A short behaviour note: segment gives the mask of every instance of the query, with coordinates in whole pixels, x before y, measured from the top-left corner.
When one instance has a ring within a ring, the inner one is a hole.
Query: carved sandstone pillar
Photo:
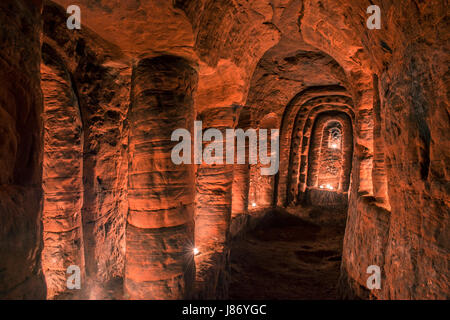
[[[203,131],[213,127],[222,133],[223,139],[214,140],[214,142],[223,144],[223,164],[208,164],[204,162],[197,167],[196,184],[196,205],[195,228],[195,244],[199,251],[199,255],[195,258],[197,271],[196,278],[197,289],[200,297],[207,298],[220,296],[217,286],[222,285],[218,279],[223,279],[223,269],[226,265],[227,254],[225,244],[228,237],[231,215],[233,171],[233,164],[225,164],[226,152],[226,129],[233,129],[236,125],[236,110],[233,106],[208,109],[201,114],[198,119],[203,121]],[[210,143],[203,141],[203,150]],[[217,269],[211,270],[211,265],[215,265]]]
[[[171,141],[171,133],[178,128],[190,128],[193,123],[193,102],[192,95],[197,83],[197,73],[185,59],[171,56],[162,56],[154,58],[141,60],[135,68],[133,75],[132,103],[129,116],[130,123],[129,156],[129,209],[126,236],[125,297],[132,299],[180,299],[185,298],[193,279],[194,270],[192,252],[194,238],[193,219],[193,174],[191,165],[175,165],[171,159],[171,149],[177,142]]]
[[[45,43],[43,49],[43,62],[41,66],[41,84],[44,100],[44,144],[43,177],[44,200],[43,207],[43,228],[44,248],[42,256],[42,263],[47,285],[47,296],[50,300],[63,293],[73,293],[77,291],[67,290],[67,268],[72,265],[78,266],[84,275],[84,255],[81,210],[83,203],[83,133],[80,112],[77,98],[72,88],[72,84],[68,73],[63,63],[58,59],[56,53]]]
[[[237,164],[237,161],[235,162],[232,189],[232,218],[233,218],[239,215],[248,213],[249,198],[250,176],[249,151],[249,141],[247,137],[245,141],[246,160],[245,164]],[[252,127],[251,108],[245,106],[240,113],[237,128],[241,129],[245,131]]]

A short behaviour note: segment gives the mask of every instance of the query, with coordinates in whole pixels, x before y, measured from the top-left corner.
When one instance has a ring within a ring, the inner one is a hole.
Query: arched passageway
[[[448,10],[446,1],[377,0],[381,16],[380,30],[367,27],[368,0],[243,0],[105,1],[77,0],[82,16],[80,29],[71,27],[67,9],[72,0],[1,0],[0,5],[0,171],[0,299],[193,299],[251,298],[271,290],[270,298],[446,299],[449,295],[448,262],[449,240],[449,179],[448,62]],[[257,149],[258,162],[174,161],[171,155],[178,143],[171,134],[179,129],[194,138],[182,150],[210,150],[222,149],[229,160],[240,158],[229,150],[226,132],[238,128],[256,133],[258,140],[243,143],[246,155]],[[368,288],[367,266],[379,266],[383,286]],[[70,292],[68,267],[79,271],[80,288]],[[275,171],[267,175],[267,159],[273,160]],[[249,281],[258,284],[250,291],[243,285]],[[193,121],[202,121],[203,127],[197,128]],[[200,143],[195,138],[206,136]]]
[[[311,138],[308,157],[308,170],[306,180],[306,189],[303,196],[303,201],[310,204],[320,206],[346,206],[348,203],[348,190],[350,182],[350,177],[352,160],[353,142],[353,132],[350,118],[344,113],[328,112],[319,114],[311,130]]]
[[[230,298],[237,299],[251,297],[255,299],[338,299],[339,295],[338,285],[348,204],[348,193],[351,178],[354,138],[352,101],[347,96],[335,93],[346,93],[332,88],[327,92],[320,88],[318,97],[306,99],[289,116],[290,108],[286,109],[282,122],[284,130],[290,130],[290,139],[286,141],[290,153],[280,153],[281,159],[288,159],[290,164],[281,166],[277,177],[280,184],[280,175],[286,178],[283,180],[289,187],[278,185],[278,190],[285,190],[290,204],[287,209],[265,207],[260,204],[253,208],[253,212],[260,212],[255,216],[250,215],[242,232],[237,234],[231,244]],[[271,195],[276,199],[277,195],[272,184]],[[297,97],[288,107],[299,103]],[[237,225],[242,223],[237,216],[235,220]],[[256,165],[252,172],[257,174]],[[313,88],[305,92],[314,92]]]

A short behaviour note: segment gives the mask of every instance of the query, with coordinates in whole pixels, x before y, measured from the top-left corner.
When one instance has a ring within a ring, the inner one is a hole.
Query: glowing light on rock
[[[254,201],[252,204],[252,207],[256,207],[256,203]]]
[[[198,248],[193,248],[193,253],[194,255],[198,255],[200,252]]]

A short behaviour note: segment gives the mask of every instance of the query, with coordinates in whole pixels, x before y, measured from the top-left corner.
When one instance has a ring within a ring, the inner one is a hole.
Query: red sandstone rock
[[[449,239],[449,162],[448,53],[448,12],[445,1],[378,1],[382,15],[381,30],[366,29],[367,2],[359,0],[270,0],[78,1],[82,14],[82,30],[67,30],[65,9],[72,0],[41,1],[5,0],[0,3],[0,153],[0,298],[44,298],[46,286],[48,298],[67,298],[64,269],[70,264],[80,265],[83,275],[83,290],[71,297],[112,298],[105,288],[115,279],[125,279],[113,296],[135,299],[226,298],[228,278],[229,230],[236,234],[250,226],[252,219],[273,205],[286,206],[306,199],[323,206],[326,196],[349,205],[341,268],[340,291],[344,297],[391,299],[444,299],[449,297],[448,261]],[[277,176],[260,176],[260,165],[198,165],[194,180],[194,165],[177,167],[170,160],[172,130],[191,127],[195,118],[201,118],[205,126],[223,129],[237,126],[280,129],[280,167]],[[326,120],[339,121],[343,134],[342,156],[337,158],[326,146],[329,135]],[[367,265],[379,265],[383,273],[382,290],[366,291]],[[192,263],[194,240],[199,249],[196,277]],[[343,193],[317,190],[323,183],[333,185]],[[246,105],[240,114],[233,106]]]
[[[43,212],[43,227],[44,249],[42,255],[42,265],[47,285],[47,297],[51,299],[66,291],[67,268],[72,265],[78,265],[84,272],[84,250],[82,220],[81,212],[83,203],[83,132],[82,123],[78,100],[72,88],[72,83],[67,70],[57,58],[56,54],[48,45],[44,44],[41,71],[41,84],[44,100],[44,110],[43,114],[44,128],[43,189],[44,193]]]
[[[163,56],[158,58],[141,60],[134,70],[133,77],[134,85],[132,105],[130,111],[129,166],[128,199],[129,203],[125,271],[125,298],[136,299],[174,299],[186,297],[190,294],[194,269],[192,252],[194,239],[193,221],[194,213],[193,167],[186,164],[178,166],[173,163],[171,157],[171,150],[177,143],[171,140],[172,131],[178,128],[189,128],[193,126],[194,114],[192,94],[196,87],[198,77],[196,72],[185,59],[172,56]]]
[[[0,271],[0,299],[45,299],[45,284],[40,261],[42,246],[42,230],[40,221],[42,214],[42,156],[43,152],[41,115],[43,110],[39,68],[40,64],[40,39],[42,31],[41,4],[39,0],[32,3],[25,1],[1,1],[0,6],[0,80],[0,152]]]

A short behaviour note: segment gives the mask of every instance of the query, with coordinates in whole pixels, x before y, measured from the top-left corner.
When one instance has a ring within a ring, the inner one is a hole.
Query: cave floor
[[[338,299],[337,286],[340,270],[343,237],[345,230],[345,223],[315,223],[284,212],[273,212],[263,219],[256,228],[239,239],[233,241],[231,249],[231,282],[229,288],[229,299],[270,299],[277,300]],[[314,208],[315,216],[334,214],[333,209],[322,209]],[[330,212],[320,212],[326,210]]]

